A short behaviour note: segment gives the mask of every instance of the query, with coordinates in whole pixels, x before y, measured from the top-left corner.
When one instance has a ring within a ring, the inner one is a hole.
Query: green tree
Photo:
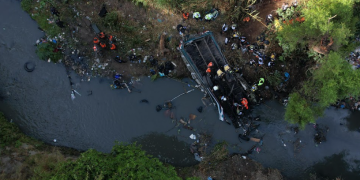
[[[339,53],[331,52],[326,57],[320,68],[314,72],[313,77],[305,82],[303,87],[299,91],[301,93],[292,93],[285,113],[285,119],[291,123],[298,124],[303,127],[310,122],[315,122],[316,118],[322,115],[325,109],[332,104],[334,104],[337,100],[352,96],[356,97],[360,95],[360,71],[352,69],[352,67]]]
[[[61,164],[58,168],[56,173],[51,179],[124,179],[171,179],[173,180],[180,179],[172,166],[166,166],[157,159],[150,156],[140,149],[140,147],[134,144],[124,145],[117,143],[113,148],[110,154],[106,154],[93,150],[89,150],[81,155],[81,157],[74,162],[68,162]]]
[[[318,44],[324,36],[327,36],[333,38],[334,43],[331,47],[336,50],[343,45],[348,44],[348,38],[352,36],[355,31],[355,25],[358,19],[353,14],[354,3],[358,0],[309,0],[304,7],[302,7],[300,16],[305,18],[305,22],[301,23],[294,21],[294,24],[290,25],[284,25],[282,30],[278,32],[277,40],[279,40],[279,44],[283,47],[285,52],[290,52],[296,49],[298,45],[303,46],[307,44]]]
[[[315,122],[315,113],[313,108],[312,110],[312,103],[310,102],[305,98],[298,93],[294,93],[290,94],[288,104],[286,108],[285,117],[286,120],[293,124],[299,124],[300,128],[304,128],[306,124],[311,122]]]

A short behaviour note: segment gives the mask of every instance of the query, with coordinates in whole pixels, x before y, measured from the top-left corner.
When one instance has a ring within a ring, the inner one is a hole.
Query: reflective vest
[[[246,98],[242,98],[241,104],[242,103],[247,110],[248,108],[248,102]]]
[[[193,14],[193,18],[197,18],[196,19],[201,17],[200,13],[198,12],[194,12]]]
[[[116,48],[116,45],[115,44],[111,44],[111,45],[110,49],[113,50],[117,49]]]
[[[110,42],[111,41],[113,40],[113,36],[111,35],[110,34],[108,38]]]
[[[206,66],[211,67],[213,66],[213,63],[211,62]]]
[[[105,38],[105,34],[102,32],[100,32],[99,35],[100,38]]]
[[[100,43],[99,42],[99,39],[96,37],[94,37],[93,43],[96,44]]]
[[[263,85],[265,81],[264,78],[260,78],[258,85],[259,86]]]
[[[106,44],[102,42],[101,41],[100,46],[103,48],[107,47],[106,46]]]
[[[220,78],[221,77],[224,75],[224,71],[223,73],[220,69],[218,71],[217,69],[217,74]]]
[[[212,18],[212,14],[208,14],[205,16],[205,20],[211,20]]]
[[[230,71],[230,69],[229,65],[224,65],[224,69],[226,72]]]
[[[209,68],[207,68],[206,72],[209,73],[211,73],[211,69]]]
[[[250,17],[246,17],[242,20],[245,22],[249,22],[250,21]]]
[[[183,13],[183,17],[184,19],[188,19],[189,15],[189,13]]]

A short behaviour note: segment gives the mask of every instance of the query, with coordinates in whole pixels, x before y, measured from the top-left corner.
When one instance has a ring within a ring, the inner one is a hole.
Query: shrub
[[[52,62],[57,62],[61,59],[62,55],[60,51],[56,52],[53,51],[57,48],[56,44],[55,44],[51,42],[45,42],[47,43],[42,43],[37,46],[36,54],[38,55],[40,59],[44,60],[48,60],[50,58]]]

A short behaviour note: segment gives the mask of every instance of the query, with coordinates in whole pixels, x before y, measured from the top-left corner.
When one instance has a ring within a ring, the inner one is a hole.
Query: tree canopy
[[[308,122],[315,122],[315,118],[322,115],[325,109],[331,104],[335,104],[337,100],[346,98],[350,96],[360,96],[360,71],[352,69],[351,65],[337,52],[331,52],[326,57],[320,68],[314,72],[312,78],[305,82],[303,87],[297,92],[291,94],[287,109],[286,107],[285,119],[292,123],[297,123],[303,128]]]
[[[113,148],[110,154],[101,153],[95,150],[89,150],[86,152],[81,154],[81,157],[74,162],[69,161],[59,166],[55,175],[51,178],[55,180],[62,179],[101,179],[170,179],[175,180],[180,179],[172,166],[166,166],[156,158],[153,158],[140,149],[140,147],[134,144],[126,145],[116,144]]]
[[[305,17],[305,21],[302,23],[295,21],[290,25],[283,24],[282,30],[278,32],[277,38],[279,41],[280,46],[282,46],[285,52],[290,52],[296,49],[297,45],[315,44],[320,43],[321,39],[326,35],[333,38],[334,44],[332,45],[332,49],[337,50],[340,46],[348,44],[348,38],[354,34],[355,30],[355,25],[358,19],[354,14],[354,5],[357,0],[309,0],[306,2],[299,6],[300,13],[294,13],[292,18],[301,17]]]

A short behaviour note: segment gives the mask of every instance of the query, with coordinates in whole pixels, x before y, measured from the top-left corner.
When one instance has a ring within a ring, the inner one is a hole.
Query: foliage
[[[115,30],[118,26],[119,16],[117,11],[113,11],[109,13],[107,13],[107,15],[105,17],[103,21],[103,24],[107,27],[108,27],[113,30]]]
[[[331,104],[335,104],[338,99],[343,99],[352,96],[356,97],[360,95],[360,71],[353,70],[351,66],[339,53],[332,52],[324,58],[324,61],[319,69],[314,72],[312,79],[305,82],[305,84],[300,91],[303,94],[296,93],[292,93],[285,113],[285,119],[292,123],[297,123],[303,128],[308,122],[315,122],[315,118],[321,116],[326,108]]]
[[[315,122],[315,116],[314,109],[312,109],[312,104],[308,102],[305,98],[298,93],[294,93],[290,94],[288,104],[286,108],[285,117],[286,120],[293,124],[299,124],[300,128],[304,128],[307,123],[311,122]]]
[[[20,132],[19,128],[13,124],[7,121],[2,113],[0,113],[0,147],[8,146],[10,145],[14,145],[17,140],[21,138],[22,134]]]
[[[24,135],[16,125],[7,121],[3,113],[0,113],[0,147],[11,146],[18,146],[22,144],[24,142],[30,142],[36,146],[37,147],[41,146],[43,144],[35,140]]]
[[[81,155],[81,157],[74,162],[67,162],[60,165],[52,179],[180,179],[177,175],[173,167],[169,166],[165,166],[157,159],[153,158],[140,149],[140,147],[135,144],[123,145],[117,143],[113,148],[110,154],[106,154],[93,150],[89,150]]]
[[[354,71],[349,63],[342,58],[339,53],[332,52],[327,56],[325,57],[325,61],[322,65],[318,70],[314,72],[313,78],[304,86],[304,91],[307,96],[314,98],[321,107],[326,107],[334,103],[339,99],[343,99],[349,96],[349,95],[356,96],[360,95],[360,71]]]
[[[199,169],[204,173],[210,172],[212,169],[216,169],[218,164],[219,163],[227,159],[229,154],[227,147],[228,145],[226,141],[222,141],[218,143],[217,143],[213,149],[212,150],[210,154],[206,155],[205,156],[199,165]]]
[[[319,43],[324,36],[328,36],[333,38],[334,42],[333,49],[337,49],[343,45],[346,45],[348,42],[348,38],[352,36],[355,29],[355,22],[357,21],[357,17],[353,17],[353,10],[354,0],[309,0],[306,5],[301,11],[303,13],[300,15],[305,17],[305,22],[299,23],[295,21],[292,25],[284,25],[282,30],[278,32],[278,38],[280,46],[285,47],[284,51],[290,52],[296,49],[297,44],[299,44],[303,47],[307,44],[315,43]]]
[[[34,0],[22,0],[21,2],[21,6],[23,10],[29,13],[32,8],[32,4],[33,2],[32,1]]]
[[[276,70],[274,74],[267,77],[267,79],[272,86],[276,86],[280,84],[281,83],[281,79],[282,77],[279,71]]]
[[[37,48],[36,52],[40,59],[44,60],[48,60],[50,58],[52,62],[57,62],[61,59],[62,55],[60,51],[56,52],[54,52],[55,48],[57,48],[56,44],[51,42],[45,42],[47,43],[42,43],[37,46]]]

